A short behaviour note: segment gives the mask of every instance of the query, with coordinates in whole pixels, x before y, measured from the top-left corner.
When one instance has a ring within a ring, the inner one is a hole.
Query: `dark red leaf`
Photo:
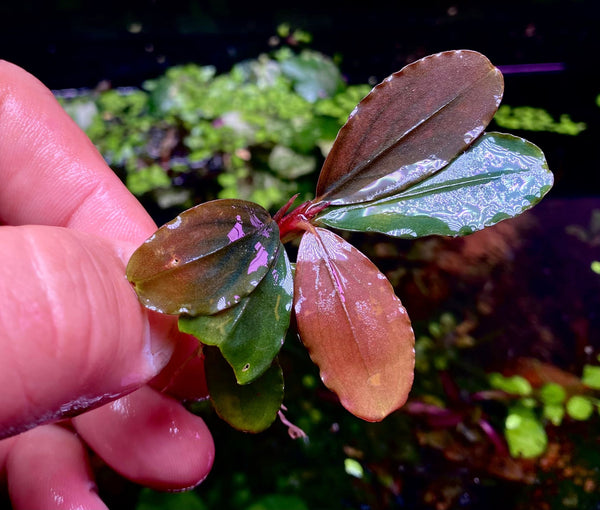
[[[480,53],[467,50],[455,50],[432,55],[411,64],[389,77],[376,87],[361,101],[340,131],[322,169],[317,187],[318,199],[330,201],[334,204],[346,204],[364,202],[400,191],[441,169],[478,137],[495,114],[503,93],[503,79],[501,73]]]

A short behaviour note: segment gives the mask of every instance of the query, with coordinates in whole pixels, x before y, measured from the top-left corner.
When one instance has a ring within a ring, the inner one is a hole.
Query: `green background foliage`
[[[336,134],[352,109],[371,88],[367,85],[347,85],[334,61],[324,55],[307,49],[296,54],[285,46],[271,55],[266,55],[235,65],[229,73],[217,74],[214,67],[191,64],[170,68],[162,77],[146,81],[141,89],[112,90],[84,93],[72,98],[61,97],[63,105],[90,137],[115,171],[122,176],[133,193],[151,200],[163,208],[175,206],[182,208],[215,198],[236,198],[250,200],[272,210],[281,207],[292,194],[300,193],[302,200],[312,198],[313,181]]]

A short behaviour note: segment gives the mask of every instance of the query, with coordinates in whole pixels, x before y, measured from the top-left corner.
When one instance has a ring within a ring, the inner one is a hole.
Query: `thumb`
[[[147,313],[139,303],[125,275],[125,262],[131,247],[113,245],[105,239],[81,232],[59,227],[38,226],[0,227],[0,245],[4,254],[0,272],[0,367],[0,387],[2,391],[0,410],[0,438],[18,433],[37,424],[72,415],[132,391],[157,374],[168,361],[173,349],[173,340],[177,330],[174,318]]]

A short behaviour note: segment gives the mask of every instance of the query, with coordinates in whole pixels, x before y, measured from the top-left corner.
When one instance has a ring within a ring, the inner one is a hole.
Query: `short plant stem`
[[[296,197],[295,195],[273,218],[278,224],[280,232],[280,238],[283,243],[290,241],[300,236],[307,228],[307,224],[311,224],[311,220],[327,207],[330,203],[326,202],[320,202],[314,203],[310,201],[305,202],[298,207],[287,214],[286,213]]]
[[[286,417],[283,412],[288,410],[283,404],[278,412],[278,415],[280,420],[284,425],[288,427],[288,433],[292,439],[297,439],[301,438],[304,439],[308,438],[307,434],[299,427],[290,422]]]

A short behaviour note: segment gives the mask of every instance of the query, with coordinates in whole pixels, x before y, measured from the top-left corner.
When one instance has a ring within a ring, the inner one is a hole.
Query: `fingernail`
[[[156,375],[166,366],[174,351],[176,338],[178,333],[177,320],[176,316],[165,315],[148,310],[147,313],[149,333],[148,334],[148,351],[149,361]]]

